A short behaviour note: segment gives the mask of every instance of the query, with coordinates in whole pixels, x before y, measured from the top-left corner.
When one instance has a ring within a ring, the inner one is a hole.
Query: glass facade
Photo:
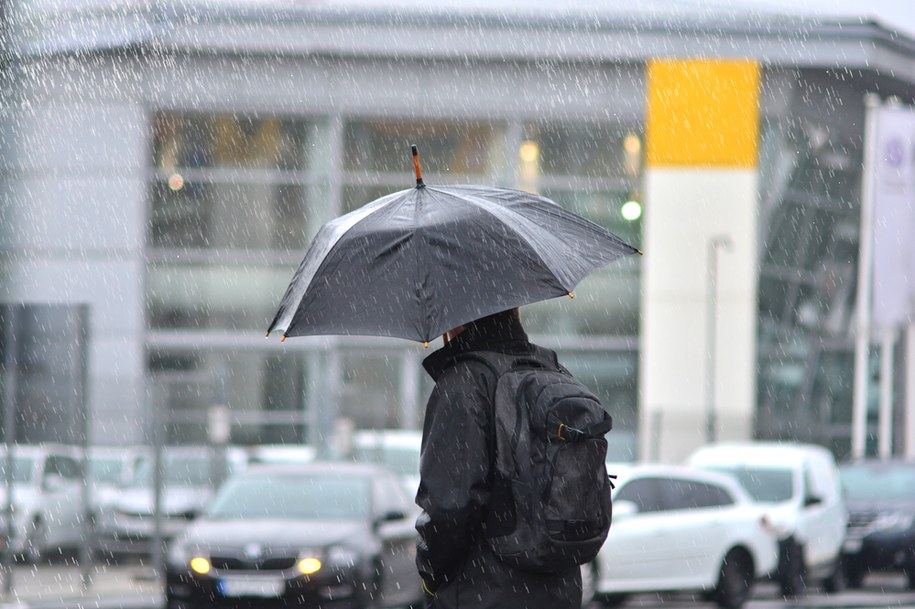
[[[214,404],[228,404],[233,416],[232,442],[316,441],[340,416],[352,420],[357,428],[417,428],[421,423],[422,407],[432,387],[419,362],[428,353],[412,344],[347,338],[331,347],[313,345],[292,351],[205,345],[264,331],[313,233],[323,221],[361,206],[385,194],[413,186],[410,144],[419,145],[425,182],[501,184],[539,192],[638,245],[641,235],[640,219],[621,215],[624,202],[637,199],[641,168],[641,125],[524,123],[514,121],[303,118],[165,113],[154,118],[148,231],[147,300],[149,366],[156,399],[169,414],[169,441],[205,441],[207,410]],[[632,459],[636,451],[639,288],[639,261],[627,259],[584,280],[575,299],[562,299],[524,307],[524,324],[534,339],[557,348],[563,361],[599,394],[613,414],[621,442],[620,458]],[[180,347],[164,346],[157,338],[178,335],[186,340]],[[339,149],[340,159],[315,152]]]
[[[854,346],[854,325],[862,169],[862,133],[860,117],[838,116],[826,117],[795,116],[784,124],[769,123],[764,129],[760,227],[762,231],[760,256],[757,436],[766,439],[789,439],[813,442],[828,446],[840,457],[849,453],[850,448]]]

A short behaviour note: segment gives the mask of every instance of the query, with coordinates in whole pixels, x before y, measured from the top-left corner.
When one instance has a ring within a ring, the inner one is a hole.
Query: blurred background
[[[772,439],[816,442],[842,458],[851,452],[855,310],[866,92],[908,103],[915,94],[915,41],[894,25],[811,6],[645,2],[636,7],[519,2],[471,3],[231,1],[177,2],[56,1],[4,3],[0,300],[3,304],[4,401],[15,406],[16,441],[145,445],[163,428],[165,444],[207,443],[227,425],[227,444],[306,444],[330,453],[339,430],[419,428],[430,383],[419,363],[433,349],[402,341],[354,337],[310,337],[280,343],[262,336],[310,239],[322,223],[389,192],[411,187],[409,144],[419,145],[427,183],[485,183],[536,191],[612,230],[646,252],[586,279],[574,298],[525,307],[522,317],[534,341],[558,350],[561,360],[599,395],[616,422],[612,445],[618,460],[680,460],[708,439]],[[904,411],[912,405],[904,332],[891,354],[902,371],[895,376],[893,451],[904,453]],[[868,373],[869,452],[875,452],[879,359],[874,348]]]

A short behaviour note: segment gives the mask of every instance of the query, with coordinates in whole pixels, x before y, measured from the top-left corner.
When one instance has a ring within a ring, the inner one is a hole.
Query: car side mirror
[[[406,513],[400,510],[390,510],[379,516],[375,520],[373,524],[376,529],[386,522],[400,521],[406,518]]]
[[[612,515],[614,520],[622,518],[626,518],[638,514],[639,510],[638,505],[632,501],[622,500],[620,501],[614,501],[612,505]]]
[[[811,507],[823,504],[823,498],[818,496],[811,495],[806,497],[804,501],[804,507]]]

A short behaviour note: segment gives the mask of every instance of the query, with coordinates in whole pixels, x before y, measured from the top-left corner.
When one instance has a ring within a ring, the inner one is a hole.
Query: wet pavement
[[[9,595],[0,595],[0,609],[160,609],[163,603],[161,584],[152,567],[140,565],[95,565],[90,571],[88,580],[84,586],[82,569],[74,564],[37,565],[16,565],[13,570],[13,589]],[[898,575],[875,575],[868,578],[863,588],[830,595],[814,591],[799,599],[784,599],[773,584],[757,584],[752,599],[742,609],[792,609],[915,608],[915,592],[906,590],[904,578]],[[691,609],[697,607],[716,607],[713,603],[704,601],[698,595],[682,594],[663,595],[653,594],[634,595],[622,606],[637,609]],[[598,609],[600,605],[595,603],[588,609]]]
[[[151,568],[146,566],[117,566],[101,564],[93,566],[84,577],[83,570],[77,565],[18,565],[13,567],[12,593],[0,595],[0,609],[134,609],[157,608],[162,606],[162,587],[157,576]]]

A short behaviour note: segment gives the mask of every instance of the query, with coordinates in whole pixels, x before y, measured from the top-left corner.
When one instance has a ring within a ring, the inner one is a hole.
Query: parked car
[[[86,480],[89,485],[90,506],[92,517],[97,520],[100,513],[105,505],[109,504],[118,498],[122,487],[129,483],[147,453],[142,449],[122,447],[89,447],[87,459],[87,473]]]
[[[261,444],[247,447],[246,451],[248,464],[280,464],[309,463],[316,460],[316,451],[313,446],[289,444]]]
[[[770,517],[779,534],[779,565],[774,577],[779,581],[783,595],[794,596],[804,593],[809,581],[820,580],[827,591],[834,592],[844,587],[844,572],[840,562],[848,517],[841,489],[837,466],[833,455],[823,447],[807,444],[750,442],[712,445],[698,449],[689,459],[689,465],[728,473],[741,483],[756,502],[770,509]]]
[[[256,465],[227,481],[204,514],[170,545],[166,560],[165,609],[181,609],[213,607],[296,606],[363,608],[397,607],[422,601],[423,592],[414,561],[415,530],[413,520],[407,517],[408,501],[396,477],[382,466],[341,463],[317,463],[302,465]]]
[[[224,465],[216,451],[205,447],[168,447],[162,453],[162,480],[160,528],[163,539],[168,540],[183,531],[202,511],[225,476],[243,470],[248,460],[245,452],[239,449],[231,448],[226,451]],[[149,554],[156,530],[155,505],[155,454],[148,454],[142,459],[129,483],[122,487],[117,498],[103,506],[97,522],[97,549],[108,554]]]
[[[12,533],[10,544],[13,553],[24,557],[32,563],[40,562],[51,552],[57,554],[59,550],[76,550],[84,538],[82,515],[84,511],[82,490],[83,476],[81,453],[78,448],[61,445],[47,444],[43,445],[19,445],[14,447],[12,455]],[[6,534],[5,508],[7,504],[6,481],[7,454],[5,449],[0,449],[0,509],[0,533]]]
[[[884,461],[868,460],[840,466],[840,473],[849,511],[849,522],[843,549],[843,561],[849,586],[856,587],[861,585],[867,573],[882,570],[901,571],[906,575],[908,588],[915,589],[915,462],[898,460]]]
[[[364,463],[378,463],[384,465],[399,477],[406,493],[411,499],[415,497],[419,484],[419,467],[422,433],[418,430],[363,430],[355,433],[353,439],[353,461]]]
[[[641,465],[633,467],[621,475],[614,496],[614,520],[608,537],[597,558],[597,598],[606,606],[618,606],[631,594],[644,592],[699,591],[722,607],[734,609],[741,606],[750,595],[754,581],[776,569],[778,557],[777,539],[764,509],[757,505],[733,478],[719,473],[681,467]]]

